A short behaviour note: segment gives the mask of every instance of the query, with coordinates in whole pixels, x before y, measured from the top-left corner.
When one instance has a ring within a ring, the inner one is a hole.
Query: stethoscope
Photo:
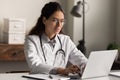
[[[57,36],[61,47],[58,51],[57,49],[57,53],[56,51],[55,56],[53,64],[54,65],[56,60],[56,56],[61,53],[62,54],[62,58],[64,61],[65,64],[65,52],[62,48],[62,44],[60,39],[59,36]],[[41,36],[39,36],[40,40],[40,43],[43,55],[45,62],[47,61],[44,50],[43,49],[42,41]]]

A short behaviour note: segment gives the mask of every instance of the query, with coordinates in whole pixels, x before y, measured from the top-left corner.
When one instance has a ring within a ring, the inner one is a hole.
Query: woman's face
[[[55,35],[59,33],[63,27],[64,23],[64,15],[62,11],[57,11],[54,13],[47,19],[45,17],[43,18],[43,22],[45,25],[45,33],[51,35]]]

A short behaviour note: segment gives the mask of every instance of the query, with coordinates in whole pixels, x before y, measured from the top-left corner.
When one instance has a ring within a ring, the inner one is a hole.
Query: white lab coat
[[[75,65],[78,65],[82,70],[82,68],[87,62],[87,58],[81,53],[82,52],[78,50],[72,41],[69,36],[62,34],[58,34],[55,38],[56,43],[55,44],[54,48],[52,48],[49,42],[49,40],[45,34],[44,34],[41,36],[43,49],[45,54],[46,62],[45,61],[41,47],[40,43],[40,39],[39,36],[35,35],[31,35],[27,36],[25,42],[24,46],[25,50],[24,48],[26,59],[26,60],[30,69],[31,73],[49,73],[51,70],[56,68],[59,67],[65,68],[68,62],[68,61]],[[63,51],[64,49],[65,55],[65,60],[64,60],[59,56],[61,55],[57,55],[55,60],[55,56],[58,49],[59,51],[61,44],[60,46],[60,42],[61,40],[62,46]],[[58,36],[60,39],[60,40],[59,42]],[[65,61],[65,63],[62,62]]]

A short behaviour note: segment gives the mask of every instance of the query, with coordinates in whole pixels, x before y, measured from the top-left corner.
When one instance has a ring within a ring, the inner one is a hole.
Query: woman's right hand
[[[72,65],[68,67],[64,69],[65,68],[58,68],[57,71],[58,74],[67,75],[70,73],[74,73],[73,74],[81,72],[80,71],[80,70],[77,65]]]

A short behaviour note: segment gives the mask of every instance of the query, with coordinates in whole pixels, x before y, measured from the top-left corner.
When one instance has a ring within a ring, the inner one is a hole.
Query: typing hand
[[[80,68],[76,65],[72,65],[67,68],[68,69],[70,70],[70,73],[74,73],[72,74],[79,73],[80,72]]]
[[[74,73],[73,74],[81,72],[80,71],[80,70],[77,65],[72,65],[64,69],[62,68],[58,68],[57,70],[58,74],[67,75],[70,73]]]

